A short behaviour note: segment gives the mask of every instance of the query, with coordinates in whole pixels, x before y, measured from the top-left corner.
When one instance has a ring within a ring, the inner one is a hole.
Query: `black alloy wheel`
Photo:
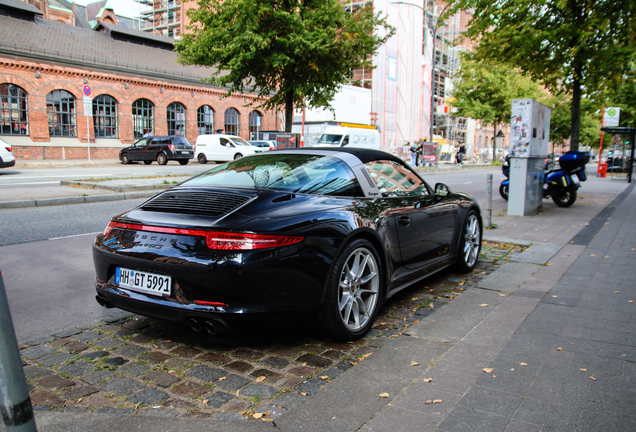
[[[321,331],[329,338],[340,341],[352,341],[360,338],[370,329],[378,312],[381,299],[382,277],[381,262],[375,248],[369,241],[362,239],[355,239],[346,245],[336,260],[330,277],[319,326]]]
[[[121,163],[124,164],[130,164],[131,162],[127,153],[122,153],[120,157]]]
[[[156,159],[159,165],[166,165],[168,161],[166,155],[163,153],[158,153]]]
[[[560,207],[569,207],[574,204],[577,198],[577,191],[575,187],[570,187],[570,188],[558,191],[551,191],[552,200]]]
[[[509,197],[509,185],[507,184],[505,185],[501,184],[499,190],[501,197],[507,201],[508,201]]]
[[[200,153],[197,157],[199,164],[205,164],[207,163],[207,159],[205,155],[202,153]]]
[[[482,234],[482,228],[480,218],[475,210],[470,210],[463,225],[458,251],[457,260],[455,264],[455,268],[458,273],[467,273],[473,270],[478,260],[481,247]]]

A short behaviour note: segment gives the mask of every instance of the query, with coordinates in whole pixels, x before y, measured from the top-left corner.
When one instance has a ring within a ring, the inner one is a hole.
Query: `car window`
[[[320,144],[337,144],[341,141],[342,135],[330,134],[323,134],[320,138],[318,142]]]
[[[152,144],[159,145],[166,145],[171,144],[171,139],[169,138],[153,138],[151,142]]]
[[[173,137],[172,139],[175,144],[185,144],[191,146],[191,144],[186,138],[180,137]]]
[[[231,138],[232,143],[233,142],[237,145],[249,146],[252,145],[245,140],[239,137],[235,137]]]
[[[383,160],[369,161],[365,165],[371,176],[374,180],[383,197],[423,196],[431,194],[431,192],[427,185],[411,170],[406,166],[395,161]]]
[[[306,194],[338,196],[363,196],[363,193],[352,170],[341,160],[335,157],[306,154],[296,154],[268,155],[264,153],[257,157],[251,155],[219,166],[183,183],[186,186],[226,186],[255,189],[267,189]]]
[[[137,147],[145,146],[147,143],[147,139],[143,138],[139,140],[133,145]]]
[[[228,140],[224,138],[220,138],[220,144],[223,146],[227,146],[229,144],[229,140]]]

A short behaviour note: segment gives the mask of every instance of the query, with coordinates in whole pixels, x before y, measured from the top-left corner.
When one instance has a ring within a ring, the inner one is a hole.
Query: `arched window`
[[[46,98],[47,104],[47,110],[49,130],[50,137],[59,136],[77,137],[76,118],[76,108],[75,97],[67,91],[63,90],[54,90],[48,94]]]
[[[27,93],[21,87],[11,84],[0,84],[0,134],[9,135],[29,135],[28,112],[28,104]]]
[[[238,111],[234,108],[230,108],[225,111],[225,133],[231,135],[239,135],[240,131],[240,115]]]
[[[186,136],[186,110],[185,106],[178,102],[174,102],[167,106],[167,119],[168,135]]]
[[[154,135],[154,104],[146,99],[138,99],[132,104],[133,126],[134,138],[138,139],[144,136],[150,136]]]
[[[262,115],[257,111],[252,111],[249,115],[249,125],[250,139],[255,140],[259,140],[259,133],[261,129],[262,119]]]
[[[209,105],[204,105],[199,107],[197,111],[197,121],[198,133],[199,135],[206,134],[214,134],[214,111]]]
[[[99,95],[93,99],[93,114],[94,132],[96,138],[118,138],[118,103],[114,98],[108,95]]]

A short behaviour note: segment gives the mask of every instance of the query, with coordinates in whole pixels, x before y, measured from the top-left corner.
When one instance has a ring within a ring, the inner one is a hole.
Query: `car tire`
[[[327,291],[319,324],[319,330],[330,339],[344,342],[357,340],[365,334],[372,326],[378,311],[381,299],[383,284],[381,262],[375,248],[369,241],[362,239],[356,239],[346,245],[335,261],[332,273],[329,279]]]
[[[508,201],[509,197],[509,186],[510,185],[506,184],[507,185],[501,184],[499,190],[501,196],[504,200]]]
[[[240,153],[238,153],[234,155],[234,160],[236,160],[241,158],[244,156]]]
[[[166,165],[168,161],[167,156],[163,153],[158,153],[156,157],[156,159],[159,165]]]
[[[200,153],[197,157],[199,164],[206,164],[208,161],[206,157],[203,153]]]
[[[153,162],[149,160],[146,160],[145,159],[144,164],[149,165]]]
[[[577,198],[577,192],[576,188],[572,187],[565,190],[561,193],[557,193],[552,196],[552,201],[560,207],[569,207],[574,204]]]
[[[481,247],[482,233],[482,227],[480,218],[475,210],[470,210],[467,215],[463,223],[463,227],[461,233],[455,266],[455,270],[459,273],[467,273],[473,270],[478,260]]]
[[[126,154],[128,153],[124,153],[120,155],[120,159],[122,164],[130,164],[131,162],[129,156]]]
[[[188,159],[184,160],[181,160],[177,161],[181,164],[179,165],[187,165],[189,161]]]

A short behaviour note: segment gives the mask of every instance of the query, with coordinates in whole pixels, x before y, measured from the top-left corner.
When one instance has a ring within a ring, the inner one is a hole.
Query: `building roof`
[[[34,6],[23,1],[15,0],[0,0],[0,6],[5,6],[3,7],[15,9],[39,15],[44,15],[39,9]]]
[[[99,1],[87,4],[85,8],[86,8],[86,17],[88,21],[92,21],[96,19],[102,9],[106,5],[107,1],[108,0],[101,0],[103,1]]]
[[[145,41],[152,45],[173,43],[174,39],[100,22],[100,28],[108,31],[95,31],[60,23],[38,19],[31,21],[0,16],[0,56],[26,59],[37,62],[68,65],[87,70],[105,71],[136,76],[215,87],[200,80],[211,77],[213,69],[203,67],[182,65],[177,62],[177,56],[175,51],[138,44]],[[120,40],[122,35],[127,36],[128,41]],[[128,42],[139,37],[138,43]]]

